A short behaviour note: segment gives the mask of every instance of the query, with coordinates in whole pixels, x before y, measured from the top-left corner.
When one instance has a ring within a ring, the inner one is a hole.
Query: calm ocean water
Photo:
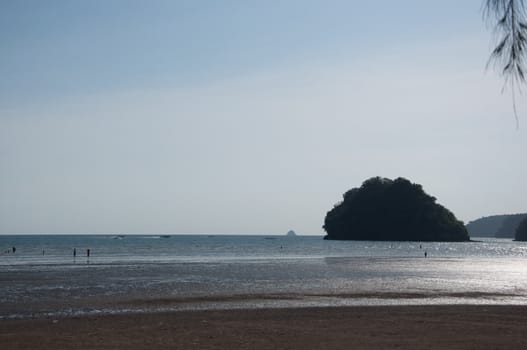
[[[527,304],[527,244],[500,239],[484,239],[480,242],[450,243],[325,241],[319,236],[271,236],[173,235],[169,237],[146,235],[31,235],[7,236],[0,236],[0,318],[41,316],[45,315],[175,309],[305,306],[442,303]],[[8,252],[16,246],[16,253]],[[85,256],[90,248],[90,257]],[[73,256],[74,247],[78,255]]]

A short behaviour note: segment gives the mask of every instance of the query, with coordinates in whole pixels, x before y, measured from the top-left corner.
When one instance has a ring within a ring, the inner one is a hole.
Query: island
[[[413,183],[406,179],[401,177],[394,180],[378,177],[367,179],[359,188],[354,188],[346,192],[343,196],[343,201],[337,204],[327,213],[323,227],[327,234],[324,238],[332,240],[363,240],[386,241],[443,241],[456,242],[469,241],[470,237],[463,223],[457,219],[453,213],[436,202],[436,198],[429,195],[424,191],[421,185]]]
[[[504,221],[509,215],[491,215],[489,216],[485,216],[471,221],[466,224],[467,231],[471,237],[490,237],[495,238],[497,233],[500,229]]]
[[[518,241],[527,241],[527,217],[525,217],[519,224],[516,230],[515,235],[515,240]]]
[[[527,214],[523,213],[518,214],[513,214],[508,216],[503,222],[500,228],[496,233],[496,238],[511,238],[515,237],[515,234],[519,226],[523,219],[527,218]]]
[[[523,219],[527,217],[527,213],[520,213],[516,214],[509,214],[493,215],[479,218],[468,223],[466,227],[471,237],[484,237],[507,238],[514,238],[516,230]]]
[[[295,237],[297,236],[295,232],[296,231],[290,230],[289,230],[286,235],[287,236],[291,237]]]

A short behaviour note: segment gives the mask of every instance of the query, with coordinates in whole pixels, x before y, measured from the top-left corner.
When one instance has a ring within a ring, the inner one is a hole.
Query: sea
[[[476,238],[471,242],[403,242],[327,241],[322,236],[230,235],[0,235],[0,319],[55,317],[90,314],[214,309],[391,305],[484,304],[527,305],[527,243],[503,239]]]

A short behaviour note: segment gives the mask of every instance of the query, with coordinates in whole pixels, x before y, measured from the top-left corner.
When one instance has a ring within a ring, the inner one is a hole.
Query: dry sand
[[[527,306],[459,306],[396,306],[233,310],[211,311],[185,311],[165,313],[144,313],[29,320],[0,320],[0,348],[5,349],[210,349],[418,349],[527,349]]]

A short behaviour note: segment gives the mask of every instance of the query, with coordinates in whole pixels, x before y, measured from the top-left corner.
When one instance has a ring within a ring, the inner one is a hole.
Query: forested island
[[[527,217],[525,217],[519,224],[516,230],[515,235],[515,240],[520,241],[527,241]]]
[[[327,213],[323,227],[327,233],[324,239],[341,240],[429,241],[469,241],[470,237],[463,223],[457,219],[453,213],[436,202],[436,198],[429,195],[423,190],[421,185],[413,183],[404,178],[398,178],[394,180],[378,177],[367,179],[360,188],[354,188],[346,192],[343,196],[343,201],[337,204]]]
[[[493,215],[477,219],[468,223],[466,227],[471,237],[485,237],[508,238],[515,238],[515,233],[521,221],[527,217],[527,213],[522,213],[520,214],[513,214]]]

